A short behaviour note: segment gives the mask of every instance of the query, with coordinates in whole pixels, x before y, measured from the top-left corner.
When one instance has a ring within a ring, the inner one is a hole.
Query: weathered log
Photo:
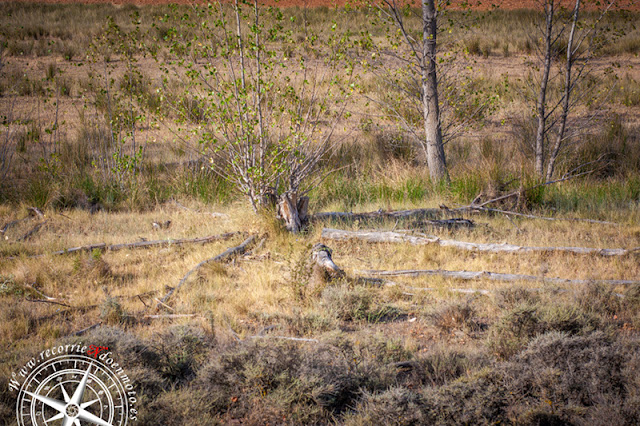
[[[452,230],[461,228],[465,228],[470,229],[475,227],[475,223],[469,219],[459,218],[451,218],[453,219],[430,220],[420,220],[416,221],[411,224],[411,228],[419,228],[423,229],[426,228],[443,229]]]
[[[189,276],[203,266],[211,262],[223,262],[237,255],[244,253],[249,245],[252,244],[256,237],[255,235],[252,235],[239,245],[228,249],[215,257],[203,260],[190,270],[187,273],[181,280],[176,287],[170,289],[166,295],[160,300],[156,306],[156,309],[160,309],[174,293],[176,293],[187,280]]]
[[[394,277],[403,276],[407,277],[430,276],[440,276],[464,280],[480,280],[484,279],[488,280],[508,282],[523,281],[531,281],[555,284],[576,285],[584,285],[596,283],[600,283],[610,285],[640,285],[640,281],[634,280],[616,280],[594,279],[587,280],[583,279],[568,279],[538,276],[532,275],[499,273],[486,271],[459,271],[439,270],[409,270],[387,271],[373,270],[361,271],[358,273],[380,277]]]
[[[361,220],[384,219],[410,219],[433,218],[437,218],[443,216],[443,210],[434,208],[429,209],[419,209],[392,211],[384,211],[381,209],[375,212],[356,213],[344,212],[323,212],[314,214],[311,219],[312,221],[329,220],[337,220],[346,221]]]
[[[124,249],[131,249],[146,248],[161,245],[181,245],[185,244],[208,243],[216,241],[227,240],[237,235],[242,234],[242,232],[231,232],[218,235],[214,235],[189,239],[169,239],[163,240],[141,241],[130,243],[125,243],[109,245],[105,243],[99,243],[65,249],[51,253],[51,255],[61,255],[82,252],[97,250],[116,251]],[[45,254],[27,256],[31,258],[45,257]],[[9,257],[6,259],[15,259],[15,257]]]
[[[609,249],[603,248],[575,247],[547,247],[521,246],[504,243],[476,243],[454,240],[441,239],[435,236],[419,236],[390,231],[349,231],[326,228],[322,230],[322,238],[333,240],[342,240],[357,239],[368,242],[375,243],[409,243],[415,245],[422,245],[435,244],[445,247],[452,247],[465,250],[499,253],[526,253],[547,252],[581,254],[594,254],[604,256],[620,256],[639,251],[640,247],[630,249],[616,248]]]

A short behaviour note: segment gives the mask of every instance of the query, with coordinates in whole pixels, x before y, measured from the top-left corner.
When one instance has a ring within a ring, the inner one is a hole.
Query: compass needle
[[[48,423],[52,421],[63,419],[65,416],[65,414],[64,413],[60,413],[54,416],[49,419],[45,420],[45,423]]]
[[[94,399],[94,400],[86,402],[81,404],[80,407],[83,408],[83,409],[88,407],[96,402],[100,401],[100,399]]]
[[[56,410],[59,412],[64,413],[66,405],[65,403],[46,396],[41,395],[25,391],[25,393],[35,399]]]
[[[63,384],[60,385],[64,398],[64,401],[68,403],[70,400],[70,398]]]
[[[83,409],[80,409],[80,411],[78,415],[78,419],[92,423],[99,426],[113,426],[113,425]]]
[[[78,386],[75,391],[70,401],[71,404],[80,405],[85,389],[88,380],[92,365],[89,366]]]

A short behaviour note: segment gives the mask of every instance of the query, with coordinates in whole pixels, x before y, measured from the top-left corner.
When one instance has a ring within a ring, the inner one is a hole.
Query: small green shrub
[[[373,297],[370,291],[363,287],[350,288],[346,286],[330,286],[325,289],[322,294],[321,301],[323,307],[337,319],[345,321],[358,321],[367,319],[373,302]]]

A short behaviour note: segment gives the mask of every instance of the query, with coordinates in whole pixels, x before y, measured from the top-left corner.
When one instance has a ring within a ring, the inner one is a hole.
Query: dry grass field
[[[451,179],[450,185],[432,185],[420,150],[374,102],[390,92],[383,75],[362,65],[358,70],[348,114],[340,118],[339,144],[322,160],[320,174],[335,170],[310,191],[311,212],[388,212],[405,209],[433,209],[433,218],[464,217],[475,222],[475,228],[439,229],[421,219],[315,219],[304,233],[292,235],[268,212],[254,214],[246,199],[208,167],[209,158],[194,141],[180,140],[179,126],[191,131],[204,123],[178,119],[172,109],[187,86],[177,75],[167,75],[161,68],[180,57],[170,44],[171,25],[162,17],[190,10],[159,6],[0,3],[0,113],[2,117],[0,210],[0,424],[15,423],[16,392],[7,392],[12,373],[45,348],[80,341],[108,346],[126,368],[137,393],[138,425],[228,424],[523,424],[640,424],[640,42],[634,12],[612,12],[606,25],[619,31],[615,43],[602,45],[593,61],[591,87],[606,95],[598,105],[583,105],[575,112],[584,132],[560,162],[560,175],[584,164],[597,164],[591,174],[537,188],[531,164],[532,112],[526,96],[534,66],[535,40],[529,37],[539,16],[534,11],[452,12],[452,19],[469,21],[468,29],[443,37],[444,47],[463,51],[449,66],[464,76],[469,96],[498,96],[484,114],[446,145]],[[549,250],[510,253],[469,250],[440,245],[323,239],[323,228],[358,231],[374,229],[451,240],[536,247],[626,248],[623,255],[579,254]],[[384,43],[386,32],[371,26],[371,16],[359,9],[285,8],[282,32],[297,40],[300,19],[329,46],[332,24],[338,31],[371,32],[372,43]],[[369,271],[469,271],[536,276],[505,282],[485,275],[469,281],[441,275],[379,277]],[[445,212],[477,199],[487,200],[521,189],[520,197],[488,206],[539,218],[475,211]],[[333,278],[312,268],[311,248],[321,241],[345,274]],[[251,234],[257,237],[245,252],[222,262],[208,262],[177,286],[194,266],[244,242]],[[145,248],[66,250],[96,244],[142,243],[165,241]],[[355,37],[347,52],[361,62],[372,57],[362,38]],[[119,30],[116,44],[105,43],[109,15]],[[176,240],[229,234],[205,243],[176,244]],[[185,109],[197,116],[197,105],[183,103]],[[274,43],[277,51],[297,48]],[[165,304],[157,302],[174,289]],[[140,146],[144,155],[132,162]],[[118,132],[118,145],[108,144]]]

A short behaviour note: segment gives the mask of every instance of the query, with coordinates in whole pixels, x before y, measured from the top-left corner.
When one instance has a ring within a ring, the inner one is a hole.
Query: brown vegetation
[[[432,185],[416,142],[368,100],[389,94],[387,83],[360,65],[349,112],[340,122],[340,141],[320,162],[322,176],[308,193],[308,228],[292,236],[270,210],[255,215],[230,184],[214,172],[197,142],[180,139],[177,127],[196,130],[205,112],[202,103],[186,94],[180,78],[164,81],[161,67],[180,57],[168,41],[173,30],[160,19],[171,10],[164,6],[52,5],[0,3],[0,109],[4,118],[0,146],[6,148],[0,186],[0,385],[6,390],[11,373],[44,348],[78,340],[109,346],[137,388],[140,425],[180,425],[195,417],[199,424],[631,424],[640,423],[640,252],[640,137],[639,34],[630,24],[637,15],[611,14],[609,24],[626,32],[615,45],[604,45],[595,60],[593,85],[608,96],[595,121],[583,121],[584,133],[559,162],[560,176],[586,164],[595,165],[588,174],[544,186],[534,177],[531,160],[536,127],[523,96],[531,69],[526,63],[537,46],[528,35],[539,15],[530,11],[476,13],[477,23],[443,40],[448,49],[461,48],[459,62],[451,65],[461,79],[450,89],[469,97],[499,94],[494,106],[445,146],[450,163],[451,185]],[[310,30],[329,28],[370,31],[374,42],[384,41],[386,32],[371,26],[366,11],[292,8],[284,11],[283,31],[291,30],[292,45],[273,43],[280,55],[304,48],[303,18]],[[0,424],[15,420],[15,394],[0,391]],[[340,235],[365,235],[372,228],[393,240],[330,239],[324,228],[341,228]],[[372,58],[365,38],[357,38],[345,52],[355,58]],[[450,114],[463,120],[474,105],[457,104]],[[146,57],[132,38],[150,48]],[[587,104],[580,117],[593,116]]]

